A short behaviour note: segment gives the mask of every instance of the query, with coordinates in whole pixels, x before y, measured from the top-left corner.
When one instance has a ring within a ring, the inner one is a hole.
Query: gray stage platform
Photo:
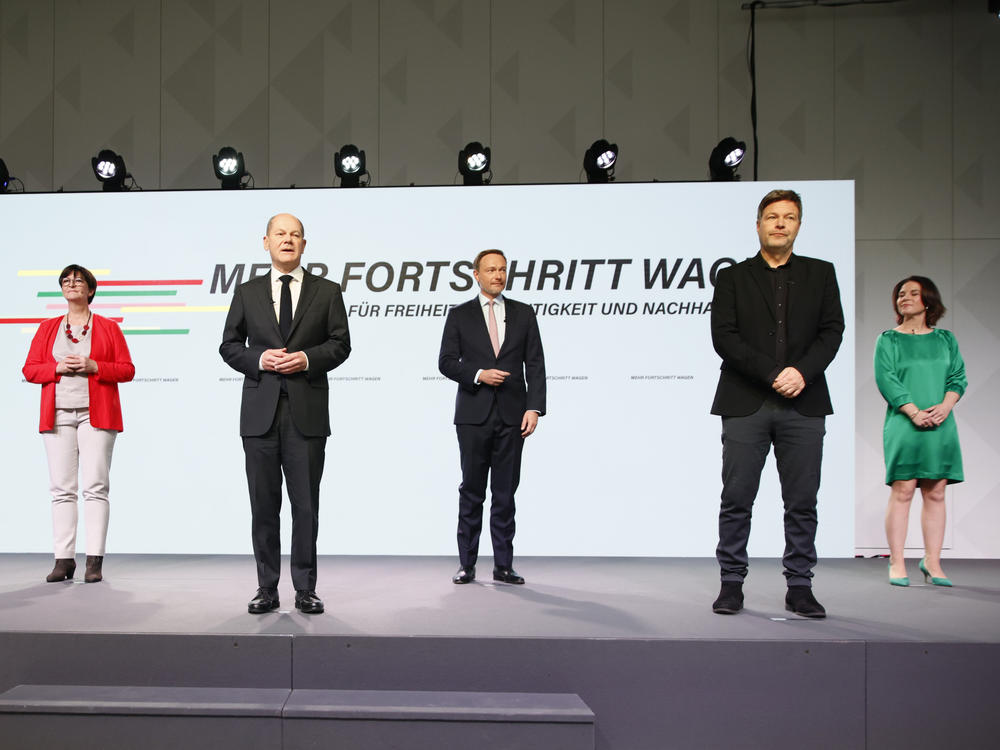
[[[524,588],[491,583],[491,560],[481,559],[482,582],[460,587],[449,583],[456,564],[451,558],[330,557],[320,560],[319,589],[328,613],[310,618],[294,611],[291,583],[283,583],[281,611],[254,618],[244,609],[255,588],[253,563],[248,557],[108,556],[103,584],[42,583],[52,561],[44,555],[2,555],[0,567],[0,692],[19,684],[41,684],[306,690],[462,691],[504,694],[545,693],[577,694],[596,717],[595,747],[605,750],[736,747],[894,748],[995,747],[1000,733],[994,677],[1000,668],[1000,561],[948,560],[953,590],[922,585],[913,560],[909,590],[888,586],[884,560],[822,560],[814,588],[831,615],[820,622],[790,616],[783,608],[784,585],[777,560],[753,560],[745,611],[738,616],[717,616],[709,610],[718,586],[714,559],[519,558],[515,567],[529,580]]]

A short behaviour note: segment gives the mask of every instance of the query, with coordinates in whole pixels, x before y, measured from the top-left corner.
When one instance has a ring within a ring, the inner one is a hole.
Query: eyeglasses
[[[85,286],[87,282],[81,278],[66,278],[62,280],[61,285],[62,287]]]

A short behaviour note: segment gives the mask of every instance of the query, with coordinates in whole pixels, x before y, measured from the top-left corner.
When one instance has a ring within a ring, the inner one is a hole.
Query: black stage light
[[[213,167],[216,178],[220,180],[222,189],[238,189],[246,187],[244,178],[250,176],[245,167],[244,155],[232,147],[224,146],[212,158]]]
[[[458,154],[458,167],[463,179],[463,185],[476,185],[489,184],[492,178],[491,165],[491,149],[478,142],[470,142]]]
[[[103,191],[110,192],[125,191],[129,189],[124,183],[127,178],[131,177],[127,171],[123,157],[109,149],[102,149],[97,156],[92,158],[92,165],[95,176],[103,185]]]
[[[617,144],[612,144],[604,139],[599,139],[593,143],[585,153],[583,163],[587,176],[588,183],[607,183],[614,180],[614,168],[619,152]]]
[[[353,144],[347,144],[334,154],[334,167],[336,176],[341,180],[341,187],[352,187],[367,186],[370,181],[370,176],[367,170],[365,152]],[[362,183],[360,178],[369,175],[369,181]]]
[[[711,152],[709,163],[710,176],[712,181],[734,181],[739,180],[736,170],[743,159],[746,151],[746,143],[727,136]]]
[[[7,193],[11,177],[8,169],[4,161],[0,158],[0,193]]]
[[[1000,18],[1000,0],[988,0],[988,12],[991,14]]]

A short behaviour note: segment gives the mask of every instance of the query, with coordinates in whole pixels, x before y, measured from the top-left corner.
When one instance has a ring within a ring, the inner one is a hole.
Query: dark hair
[[[897,300],[900,291],[904,284],[911,281],[919,284],[921,288],[921,296],[925,309],[925,322],[931,328],[944,316],[946,309],[942,302],[940,293],[934,282],[928,277],[916,275],[911,275],[898,282],[894,287],[892,293],[892,306],[895,313],[897,325],[903,322],[903,316],[899,313]]]
[[[61,289],[63,281],[67,278],[75,275],[84,280],[88,287],[89,292],[88,297],[88,304],[92,302],[96,293],[97,285],[96,277],[87,269],[77,264],[70,264],[61,271],[58,280]]]
[[[757,219],[759,222],[762,217],[765,208],[769,205],[773,203],[786,200],[794,203],[798,209],[799,219],[801,222],[802,216],[802,203],[801,196],[796,192],[792,190],[782,189],[777,189],[769,192],[765,195],[758,206]]]
[[[500,249],[485,249],[487,250],[480,251],[475,258],[473,264],[474,270],[478,271],[481,262],[484,257],[491,254],[498,254],[506,260],[505,254]]]

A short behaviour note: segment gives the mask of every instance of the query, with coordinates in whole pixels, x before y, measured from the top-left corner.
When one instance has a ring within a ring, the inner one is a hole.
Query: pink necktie
[[[500,349],[499,335],[497,322],[494,311],[495,300],[490,300],[488,304],[489,306],[488,329],[490,338],[495,356],[498,356]]]

